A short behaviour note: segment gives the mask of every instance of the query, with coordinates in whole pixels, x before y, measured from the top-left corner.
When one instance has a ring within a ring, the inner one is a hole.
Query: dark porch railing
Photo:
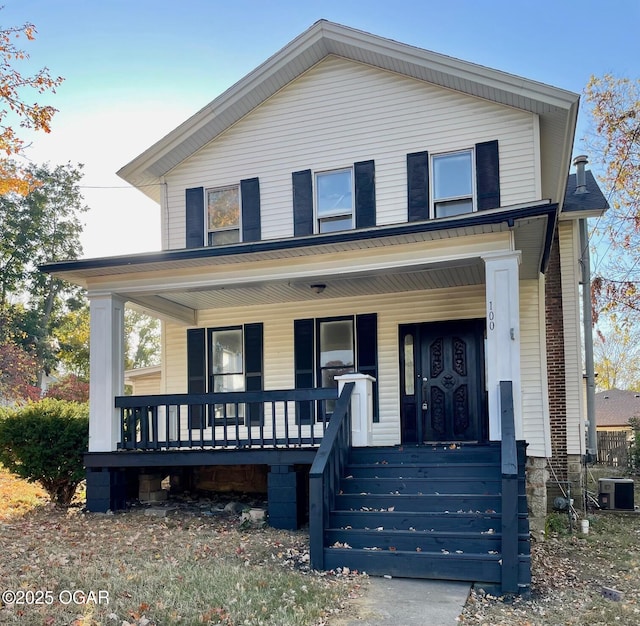
[[[121,428],[119,450],[157,450],[180,449],[299,447],[320,445],[329,423],[329,401],[336,402],[337,390],[330,388],[200,394],[172,394],[145,396],[124,396],[115,398],[115,405],[121,412]]]
[[[516,441],[512,381],[499,381],[501,416],[501,451],[502,495],[502,593],[516,593],[518,589],[518,574],[519,566],[518,543],[518,465]]]
[[[338,400],[330,423],[310,470],[309,481],[309,513],[310,559],[312,568],[320,570],[324,569],[324,533],[329,524],[329,515],[334,503],[336,492],[343,476],[351,445],[351,396],[355,383],[346,383]]]

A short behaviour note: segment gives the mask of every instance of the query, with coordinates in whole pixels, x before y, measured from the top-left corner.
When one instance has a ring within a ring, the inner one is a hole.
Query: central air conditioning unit
[[[632,479],[616,478],[601,478],[599,481],[599,494],[598,498],[600,507],[606,510],[634,510],[634,482]]]

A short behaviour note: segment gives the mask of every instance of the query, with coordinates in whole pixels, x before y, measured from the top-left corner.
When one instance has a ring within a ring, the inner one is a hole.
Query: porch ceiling
[[[196,323],[197,311],[226,307],[305,301],[319,301],[334,298],[458,287],[485,283],[483,256],[514,250],[521,251],[520,279],[536,278],[543,270],[558,205],[545,204],[532,207],[514,207],[443,220],[436,220],[292,239],[270,240],[221,248],[174,250],[121,257],[63,262],[43,266],[43,270],[87,288],[90,295],[115,294],[155,315],[189,324]],[[326,285],[320,294],[312,289],[311,285]]]
[[[175,305],[196,311],[234,306],[261,305],[300,301],[324,301],[334,298],[414,291],[478,284],[484,283],[484,264],[480,257],[435,265],[417,266],[405,269],[391,269],[362,272],[345,271],[339,274],[315,275],[306,280],[264,280],[244,286],[226,286],[171,292],[160,295],[120,294],[139,306],[153,310],[160,310]],[[319,294],[310,285],[325,285],[324,290]]]

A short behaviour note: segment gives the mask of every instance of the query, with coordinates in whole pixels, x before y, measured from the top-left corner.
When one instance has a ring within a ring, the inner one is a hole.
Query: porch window
[[[295,385],[298,390],[316,387],[337,388],[335,377],[343,374],[357,372],[370,375],[376,380],[374,384],[374,421],[378,421],[377,381],[377,316],[374,312],[345,317],[334,318],[294,320],[294,351]],[[303,423],[308,423],[313,419],[321,419],[323,413],[328,416],[333,412],[335,401],[324,401],[321,406],[311,407],[310,403],[301,403],[296,410],[296,419]]]
[[[435,218],[448,217],[468,213],[474,210],[473,185],[473,154],[470,150],[432,156],[432,181],[434,214]]]
[[[187,373],[189,394],[218,393],[240,391],[261,391],[263,387],[263,323],[250,323],[240,326],[213,328],[196,328],[187,330]],[[236,403],[222,403],[204,407],[192,406],[189,413],[191,430],[229,420],[236,421]],[[239,404],[237,415],[239,423],[258,425],[263,422],[263,409],[260,403]]]
[[[315,177],[316,183],[316,212],[318,224],[318,232],[323,233],[353,229],[353,181],[352,168],[347,169],[316,173]]]
[[[243,336],[242,327],[225,329],[209,329],[210,365],[210,375],[209,388],[210,392],[217,393],[237,391],[245,391],[245,384],[243,350]],[[210,417],[215,421],[223,421],[236,418],[236,404],[217,404],[212,407]],[[243,405],[238,405],[239,413],[238,417],[244,417]]]
[[[225,187],[207,190],[208,245],[217,246],[240,242],[240,202],[239,185]]]
[[[354,337],[353,318],[338,320],[319,320],[319,386],[325,388],[338,387],[334,377],[355,371],[355,360]],[[331,414],[335,406],[335,400],[328,400],[325,405],[327,413]]]

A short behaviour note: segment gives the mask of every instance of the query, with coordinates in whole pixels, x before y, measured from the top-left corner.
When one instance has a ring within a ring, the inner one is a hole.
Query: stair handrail
[[[329,514],[334,505],[336,492],[342,479],[351,446],[351,396],[356,383],[350,382],[345,384],[336,404],[326,431],[310,470],[309,479],[309,525],[310,547],[310,563],[312,568],[318,570],[324,569],[324,534],[329,522]]]
[[[499,381],[501,417],[501,458],[502,492],[501,498],[502,510],[502,584],[502,593],[518,593],[519,562],[518,547],[518,462],[515,429],[515,424],[513,394],[513,381]]]

